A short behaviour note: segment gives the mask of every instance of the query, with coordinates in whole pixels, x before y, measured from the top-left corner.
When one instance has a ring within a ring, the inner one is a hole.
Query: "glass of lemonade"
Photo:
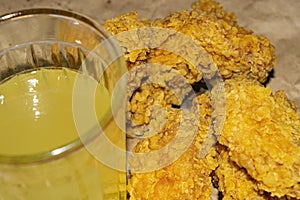
[[[126,199],[126,152],[125,135],[120,126],[120,122],[116,122],[112,108],[112,100],[115,88],[120,79],[125,72],[126,68],[121,56],[121,51],[114,41],[109,36],[104,29],[87,17],[63,10],[45,9],[29,9],[0,16],[0,200],[39,200],[43,199],[52,200],[77,200]],[[115,111],[122,110],[123,99],[114,99],[113,104]]]

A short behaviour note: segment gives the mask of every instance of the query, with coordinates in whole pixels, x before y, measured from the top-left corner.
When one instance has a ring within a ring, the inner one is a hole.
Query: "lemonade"
[[[0,113],[5,113],[0,115],[1,132],[0,133],[0,154],[9,155],[18,155],[42,153],[59,147],[67,144],[78,138],[77,130],[74,123],[72,111],[72,96],[74,83],[78,75],[84,77],[74,71],[65,69],[42,69],[20,74],[13,77],[0,85],[0,94],[1,98],[0,107]],[[104,87],[101,90],[97,90],[96,99],[97,106],[102,113],[98,114],[100,118],[109,109],[110,99],[107,91]],[[85,77],[87,85],[95,81],[93,78]]]
[[[87,87],[92,84],[97,84],[97,89],[95,95],[95,112],[99,121],[108,117],[110,101],[110,95],[103,85],[99,84],[92,78],[72,70],[65,68],[42,68],[36,70],[24,72],[16,75],[7,80],[3,81],[0,85],[0,155],[18,157],[34,155],[38,155],[49,152],[78,140],[79,136],[84,133],[78,133],[75,124],[72,109],[73,92],[75,81],[80,78]],[[125,188],[126,180],[125,173],[111,168],[103,164],[96,159],[84,148],[62,158],[57,158],[51,161],[45,161],[41,163],[13,165],[7,164],[0,165],[0,199],[10,199],[26,199],[34,200],[47,199],[121,199],[125,199]],[[106,134],[113,135],[113,138],[117,138],[118,144],[121,148],[125,148],[125,135],[121,133],[112,120],[108,120],[105,126]],[[87,120],[86,129],[87,133],[95,124],[88,122],[93,120]],[[27,178],[32,176],[32,180]]]

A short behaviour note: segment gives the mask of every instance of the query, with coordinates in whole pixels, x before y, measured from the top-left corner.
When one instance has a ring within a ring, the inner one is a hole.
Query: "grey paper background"
[[[252,30],[257,34],[262,34],[268,37],[275,46],[278,59],[275,71],[274,76],[268,84],[273,90],[284,89],[290,98],[296,101],[300,108],[300,10],[300,0],[219,0],[228,11],[234,12],[237,16],[238,22],[245,27]],[[43,7],[47,7],[65,9],[75,11],[91,17],[101,23],[106,19],[134,10],[138,11],[140,16],[152,18],[160,17],[166,15],[170,12],[189,8],[193,0],[153,0],[151,1],[133,0],[55,0],[51,1],[47,0],[0,0],[0,15],[8,12],[26,8]]]

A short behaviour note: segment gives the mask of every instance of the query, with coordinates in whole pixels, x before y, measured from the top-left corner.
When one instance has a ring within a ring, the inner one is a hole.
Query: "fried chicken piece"
[[[263,36],[256,36],[253,32],[240,27],[237,23],[234,14],[226,12],[219,3],[211,0],[200,0],[192,5],[192,10],[186,10],[179,12],[173,13],[162,19],[151,20],[147,19],[138,20],[137,13],[134,12],[122,15],[114,19],[106,21],[104,25],[107,30],[114,35],[125,31],[132,30],[144,27],[159,27],[172,29],[192,37],[196,39],[203,48],[211,55],[213,60],[217,65],[221,74],[224,79],[230,78],[236,74],[255,79],[262,83],[266,81],[268,74],[272,69],[275,64],[275,57],[274,48],[268,39]],[[158,62],[162,64],[170,65],[181,73],[191,84],[200,81],[201,76],[194,67],[181,57],[170,52],[158,48],[152,49],[144,49],[128,51],[128,46],[135,45],[128,37],[128,42],[123,46],[128,63],[129,69],[142,63],[149,63]]]
[[[237,200],[244,199],[267,200],[280,200],[297,199],[285,196],[280,198],[276,197],[271,197],[269,193],[259,190],[256,182],[247,172],[244,168],[240,168],[237,164],[230,160],[228,149],[221,145],[218,145],[217,150],[219,152],[218,159],[219,164],[214,173],[213,179],[216,184],[219,191],[222,195],[222,200]]]
[[[226,103],[227,113],[227,120],[220,141],[223,145],[228,146],[231,163],[235,163],[237,168],[224,164],[224,170],[229,170],[233,167],[232,172],[237,174],[232,177],[247,177],[241,181],[246,184],[247,191],[254,195],[256,190],[263,190],[280,197],[286,195],[299,198],[299,167],[299,123],[295,113],[294,106],[281,92],[271,95],[271,91],[252,81],[227,81],[227,91],[228,95]],[[266,81],[268,75],[275,63],[274,47],[265,36],[258,36],[238,25],[234,15],[223,10],[219,3],[209,0],[200,0],[192,5],[192,10],[173,13],[162,19],[151,20],[147,19],[139,20],[135,12],[122,15],[116,18],[105,22],[106,29],[114,35],[144,27],[157,27],[168,28],[185,34],[197,40],[208,53],[216,64],[223,79],[228,79],[240,77],[254,79],[262,83]],[[205,114],[210,108],[208,95],[201,95],[200,108],[204,105],[205,109],[199,109],[202,117],[199,122],[199,132],[189,149],[177,160],[170,165],[154,172],[142,173],[134,173],[129,181],[129,186],[128,190],[132,199],[209,199],[212,192],[209,175],[215,168],[217,163],[211,153],[205,158],[199,158],[199,152],[206,136],[211,116]],[[175,136],[177,119],[172,112],[172,105],[179,106],[182,102],[174,97],[174,93],[158,85],[143,85],[147,72],[136,70],[129,85],[133,88],[139,88],[131,95],[129,106],[128,126],[133,132],[140,129],[144,133],[148,124],[161,130],[160,119],[154,116],[160,113],[151,108],[157,103],[168,110],[167,115],[169,121],[160,133],[149,138],[141,140],[135,148],[134,152],[152,152],[168,144]],[[141,64],[157,63],[171,67],[184,76],[189,84],[193,84],[202,80],[202,76],[190,62],[178,55],[158,48],[148,48],[131,50],[133,46],[138,46],[131,37],[127,37],[122,42],[129,71],[135,69]],[[255,180],[257,185],[253,186],[248,180],[249,176]],[[245,168],[248,174],[239,171],[240,168]],[[163,79],[164,85],[170,85],[168,81]],[[244,87],[244,93],[240,94],[240,90]],[[140,36],[133,33],[132,37]]]
[[[268,39],[263,36],[255,36],[252,31],[246,30],[238,25],[233,14],[230,14],[223,10],[220,4],[216,2],[207,0],[202,0],[193,4],[193,11],[182,11],[178,13],[174,13],[163,19],[156,21],[152,24],[166,28],[171,28],[190,36],[196,38],[205,49],[212,57],[224,79],[230,78],[236,74],[240,75],[242,74],[247,77],[256,79],[263,83],[267,80],[268,75],[275,63],[274,47],[270,43]]]
[[[131,200],[141,199],[188,199],[209,199],[212,194],[211,180],[210,173],[216,168],[215,153],[214,148],[206,158],[199,158],[199,152],[203,141],[207,133],[210,122],[210,114],[209,99],[207,95],[202,95],[197,99],[201,106],[199,111],[200,117],[198,124],[198,133],[193,140],[192,144],[188,148],[176,161],[167,166],[152,172],[140,173],[133,173],[129,181],[128,189]],[[181,121],[179,115],[179,110],[170,108],[172,109],[168,109],[168,121],[162,131],[158,134],[149,138],[142,139],[135,148],[134,151],[139,153],[157,151],[169,143],[178,133],[178,127]],[[184,130],[188,132],[190,130]]]
[[[159,170],[152,172],[138,174],[134,174],[129,181],[128,190],[130,194],[130,200],[141,199],[146,199],[144,200],[153,199],[171,199],[169,200],[186,199],[188,200],[193,199],[201,199],[205,200],[210,198],[212,191],[210,174],[212,170],[210,168],[204,159],[197,159],[197,155],[198,149],[193,146],[171,165]]]
[[[225,200],[253,199],[262,200],[268,199],[266,197],[258,193],[258,189],[256,183],[252,179],[247,173],[246,170],[239,167],[232,161],[229,158],[228,152],[225,150],[221,150],[219,157],[219,165],[215,171],[215,179],[219,186],[217,186],[223,197],[222,199]]]
[[[255,181],[249,175],[245,169],[241,168],[231,161],[229,157],[229,153],[226,149],[222,149],[218,157],[219,166],[217,168],[214,172],[214,179],[216,183],[217,181],[217,186],[218,190],[222,193],[222,199],[225,200],[253,199],[260,200],[274,200],[280,198],[271,197],[267,194],[264,194],[264,192],[259,190]],[[286,199],[285,197],[279,199]]]
[[[209,53],[204,57],[217,65],[220,73],[224,79],[230,78],[236,75],[242,75],[249,78],[253,78],[258,80],[264,82],[275,63],[274,47],[270,43],[268,39],[262,36],[256,36],[252,32],[241,27],[237,23],[234,14],[226,12],[219,3],[209,0],[200,0],[192,5],[192,10],[173,13],[162,19],[151,20],[149,19],[143,19],[139,20],[136,12],[121,15],[105,22],[104,26],[112,35],[116,36],[127,31],[137,30],[140,28],[151,27],[166,28],[171,30],[175,30],[193,38]],[[125,56],[127,63],[128,69],[132,70],[141,65],[158,63],[176,70],[184,77],[189,84],[193,84],[202,80],[202,76],[196,68],[187,60],[178,55],[159,48],[161,44],[157,44],[158,48],[150,49],[152,48],[135,49],[142,41],[137,42],[133,38],[144,38],[136,31],[118,39],[124,50]],[[130,109],[127,118],[128,124],[133,127],[147,125],[150,121],[151,115],[148,108],[154,105],[149,101],[141,101],[135,97],[141,97],[141,95],[130,94],[132,103],[127,107]],[[137,90],[136,93],[147,93],[148,99],[159,94],[163,98],[161,103],[168,106],[175,105],[179,106],[182,102],[180,101],[175,101],[174,92],[157,86],[152,85],[143,87]],[[137,89],[142,86],[143,80],[147,78],[146,72],[141,70],[134,74],[136,79],[128,84]],[[173,82],[165,81],[166,85],[179,84],[174,81]],[[178,44],[174,42],[174,49],[178,48]],[[132,106],[136,103],[140,106]],[[188,95],[189,91],[184,90]]]
[[[198,97],[198,102],[200,106],[200,118],[198,123],[199,133],[190,148],[176,161],[169,166],[155,172],[140,174],[134,174],[130,181],[129,191],[133,199],[145,199],[149,198],[164,199],[167,192],[171,194],[168,199],[177,199],[190,197],[186,199],[203,199],[198,196],[187,196],[188,194],[178,192],[180,187],[191,177],[195,177],[194,182],[198,180],[207,181],[205,188],[209,185],[210,178],[204,179],[204,173],[206,177],[219,165],[215,172],[219,180],[219,190],[224,193],[224,199],[291,199],[299,199],[299,188],[300,136],[299,132],[300,124],[295,104],[288,100],[284,92],[280,91],[272,95],[271,90],[262,86],[259,82],[242,78],[226,80],[226,121],[219,142],[227,147],[226,151],[222,152],[218,161],[209,154],[205,159],[199,159],[199,153],[204,140],[207,135],[207,130],[210,124],[211,116],[211,101],[208,93],[203,94]],[[161,133],[150,138],[142,140],[135,148],[135,152],[148,152],[157,150],[172,140],[177,131],[173,131],[178,123],[178,113],[172,111],[168,116],[173,116]],[[199,165],[209,170],[196,175],[192,174],[200,170],[195,166]],[[196,195],[193,184],[188,188],[189,194]],[[211,190],[202,198],[207,200]],[[176,171],[178,166],[182,171]],[[173,178],[177,176],[175,183]],[[189,165],[190,161],[194,164]]]
[[[272,94],[271,89],[263,87],[257,82],[243,79],[239,80],[226,80],[226,122],[224,125],[222,134],[219,141],[222,145],[228,146],[230,159],[236,163],[240,168],[245,168],[248,174],[256,181],[258,189],[269,192],[273,196],[281,197],[285,195],[296,198],[300,198],[300,121],[294,104],[289,101],[282,91]]]

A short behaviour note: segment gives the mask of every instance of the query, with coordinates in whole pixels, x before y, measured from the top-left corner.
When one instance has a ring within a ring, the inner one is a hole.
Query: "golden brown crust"
[[[199,0],[193,4],[192,9],[174,13],[164,18],[155,20],[145,19],[139,20],[136,12],[121,15],[113,19],[106,21],[104,25],[107,30],[114,35],[145,27],[155,27],[166,28],[183,33],[196,39],[199,43],[209,54],[218,67],[220,73],[224,79],[231,78],[235,76],[242,76],[264,82],[275,63],[275,57],[274,48],[270,43],[268,39],[262,36],[257,36],[250,31],[239,26],[236,21],[234,14],[226,12],[219,3],[209,0]],[[147,48],[130,50],[131,46],[135,46],[131,38],[125,38],[121,37],[121,39],[126,41],[123,46],[127,63],[128,69],[132,70],[137,66],[148,63],[152,64],[155,63],[168,66],[178,71],[186,80],[190,84],[201,81],[202,77],[198,70],[186,60],[180,56],[159,48],[151,49]],[[132,102],[138,103],[139,110],[130,110],[130,115],[133,119],[131,126],[143,125],[149,123],[149,111],[144,108],[150,101],[138,101],[133,95]],[[180,105],[181,102],[176,101],[173,93],[165,89],[162,93],[164,104],[171,105],[171,104]],[[147,92],[143,92],[143,88],[136,92],[145,93],[149,96],[153,92],[153,96],[157,96],[158,89],[153,86],[144,87]],[[140,71],[136,79],[141,79],[146,76],[144,71]],[[141,82],[134,85],[138,88]],[[136,107],[131,103],[130,108]],[[178,44],[174,44],[175,49]],[[142,116],[144,112],[147,116]]]
[[[140,199],[209,199],[212,192],[210,172],[217,167],[214,156],[216,152],[213,149],[205,159],[199,157],[199,152],[203,141],[206,135],[209,124],[210,111],[209,106],[209,97],[205,95],[201,95],[197,100],[204,106],[200,106],[199,130],[190,147],[174,162],[170,165],[153,172],[132,174],[132,176],[129,181],[128,191],[129,191],[131,200]],[[181,122],[180,111],[175,109],[168,109],[168,120],[163,130],[158,134],[147,139],[141,140],[135,147],[134,152],[149,152],[158,150],[167,145],[176,135]]]
[[[206,160],[196,159],[195,152],[198,149],[191,148],[182,155],[179,159],[169,166],[151,173],[133,174],[129,181],[129,185],[128,190],[130,194],[130,200],[139,199],[168,199],[172,200],[181,199],[209,199],[212,192],[211,183],[211,179],[209,176],[211,170],[205,162]]]
[[[226,12],[219,3],[209,0],[200,0],[192,5],[193,10],[186,10],[171,14],[164,18],[151,21],[150,19],[138,20],[137,13],[133,12],[129,14],[122,15],[114,19],[106,21],[105,25],[106,29],[114,35],[124,31],[131,30],[143,27],[158,27],[169,28],[181,32],[198,40],[202,46],[212,57],[219,68],[220,73],[225,79],[230,78],[236,74],[251,78],[258,80],[262,83],[266,81],[268,74],[272,69],[275,64],[275,60],[274,46],[270,44],[269,40],[263,36],[256,36],[253,32],[240,27],[237,23],[234,14]],[[181,58],[169,52],[157,49],[147,49],[135,50],[131,52],[126,52],[126,46],[125,51],[127,58],[129,67],[135,66],[142,63],[150,63],[158,60],[162,64],[169,64],[176,69],[192,83],[199,81],[201,78],[192,66]]]
[[[287,195],[293,197],[300,198],[300,136],[300,125],[299,116],[290,102],[278,92],[274,97],[269,89],[259,85],[259,84],[249,80],[228,80],[226,90],[226,121],[219,142],[228,147],[230,154],[230,159],[234,161],[239,166],[246,169],[248,174],[257,181],[258,188],[271,193],[272,195],[280,197]]]
[[[296,198],[285,196],[279,198],[270,196],[270,193],[260,190],[259,189],[255,180],[247,173],[246,169],[240,167],[234,162],[230,158],[228,149],[224,146],[218,145],[217,150],[219,152],[218,159],[219,164],[217,168],[214,172],[213,178],[216,186],[221,194],[223,200],[238,200],[242,199],[257,200],[296,200]]]
[[[226,81],[226,123],[219,142],[228,147],[222,150],[217,161],[215,158],[215,152],[204,159],[197,160],[204,139],[210,122],[211,113],[210,99],[209,94],[203,94],[198,97],[198,102],[200,106],[200,117],[198,126],[199,132],[190,149],[179,159],[170,166],[160,170],[158,174],[164,175],[158,178],[155,173],[151,173],[134,175],[131,181],[130,191],[134,198],[144,194],[136,194],[139,189],[139,182],[148,178],[155,181],[151,183],[143,182],[143,188],[155,184],[163,184],[171,194],[176,190],[173,186],[174,180],[170,182],[164,182],[170,178],[177,175],[179,184],[189,176],[194,176],[203,181],[204,176],[208,176],[216,167],[215,174],[219,181],[218,188],[223,194],[225,199],[295,199],[299,198],[299,157],[294,155],[299,155],[300,149],[299,137],[300,123],[293,103],[287,98],[283,92],[278,92],[272,95],[270,89],[265,88],[255,81],[242,78],[235,80],[234,79]],[[168,143],[173,137],[170,132],[174,127],[178,114],[173,111],[173,118],[171,117],[166,129],[161,133],[147,140],[142,141],[136,148],[136,152],[152,151],[160,148]],[[163,193],[157,194],[155,188],[151,188],[151,195],[164,198]],[[178,168],[185,169],[188,176],[184,176],[180,173],[176,174]],[[200,165],[204,174],[193,175],[200,169],[194,167]],[[207,178],[207,184],[202,186],[206,188],[211,178]],[[186,162],[193,163],[193,167],[184,163]],[[193,193],[194,189],[190,186],[189,191]],[[174,199],[179,198],[176,193]],[[195,195],[194,199],[201,198]],[[164,189],[160,188],[159,193]],[[167,116],[172,116],[171,112]],[[186,194],[181,193],[184,197]],[[175,134],[175,130],[171,133]],[[168,184],[172,184],[169,188]],[[160,182],[162,178],[164,181]]]
[[[220,163],[215,172],[215,178],[218,185],[218,189],[222,194],[223,198],[221,199],[226,200],[252,199],[262,200],[269,199],[262,194],[259,194],[257,186],[254,180],[247,174],[246,170],[239,167],[232,161],[230,160],[229,155],[227,150],[221,150],[218,161]]]
[[[289,100],[282,91],[272,94],[271,90],[262,86],[266,80],[275,63],[274,47],[266,37],[254,35],[254,33],[239,26],[235,18],[234,14],[226,12],[219,3],[211,0],[199,0],[192,5],[192,10],[173,13],[162,19],[151,20],[147,19],[139,20],[135,12],[120,16],[105,23],[106,29],[114,35],[130,30],[134,30],[144,27],[160,27],[175,30],[196,39],[209,54],[218,67],[219,71],[226,83],[226,122],[219,142],[228,148],[219,157],[216,162],[216,151],[212,150],[206,158],[199,158],[199,154],[210,123],[210,115],[211,109],[209,95],[205,94],[198,97],[200,108],[200,118],[198,122],[198,133],[191,146],[180,158],[170,165],[154,172],[138,174],[133,174],[129,182],[129,191],[132,200],[137,199],[209,199],[212,192],[209,174],[219,165],[215,173],[219,180],[219,190],[224,193],[224,199],[285,199],[300,198],[300,124],[295,104]],[[139,88],[133,94],[129,102],[128,131],[145,133],[148,125],[160,130],[158,134],[140,141],[133,151],[138,152],[152,152],[165,146],[174,138],[178,129],[178,110],[172,108],[172,105],[180,105],[181,101],[169,90],[164,86],[174,84],[174,79],[160,77],[158,81],[164,84],[150,84],[142,85],[146,71],[140,70],[137,66],[148,63],[158,63],[174,69],[184,76],[190,85],[200,81],[202,77],[195,68],[186,60],[178,55],[161,49],[152,49],[148,48],[132,50],[127,46],[123,44],[128,69],[134,70],[133,77],[138,79],[128,83],[130,86]],[[157,117],[158,112],[156,104],[167,110],[165,117]],[[163,119],[167,121],[163,128],[159,122]],[[123,38],[131,45],[132,38]]]

